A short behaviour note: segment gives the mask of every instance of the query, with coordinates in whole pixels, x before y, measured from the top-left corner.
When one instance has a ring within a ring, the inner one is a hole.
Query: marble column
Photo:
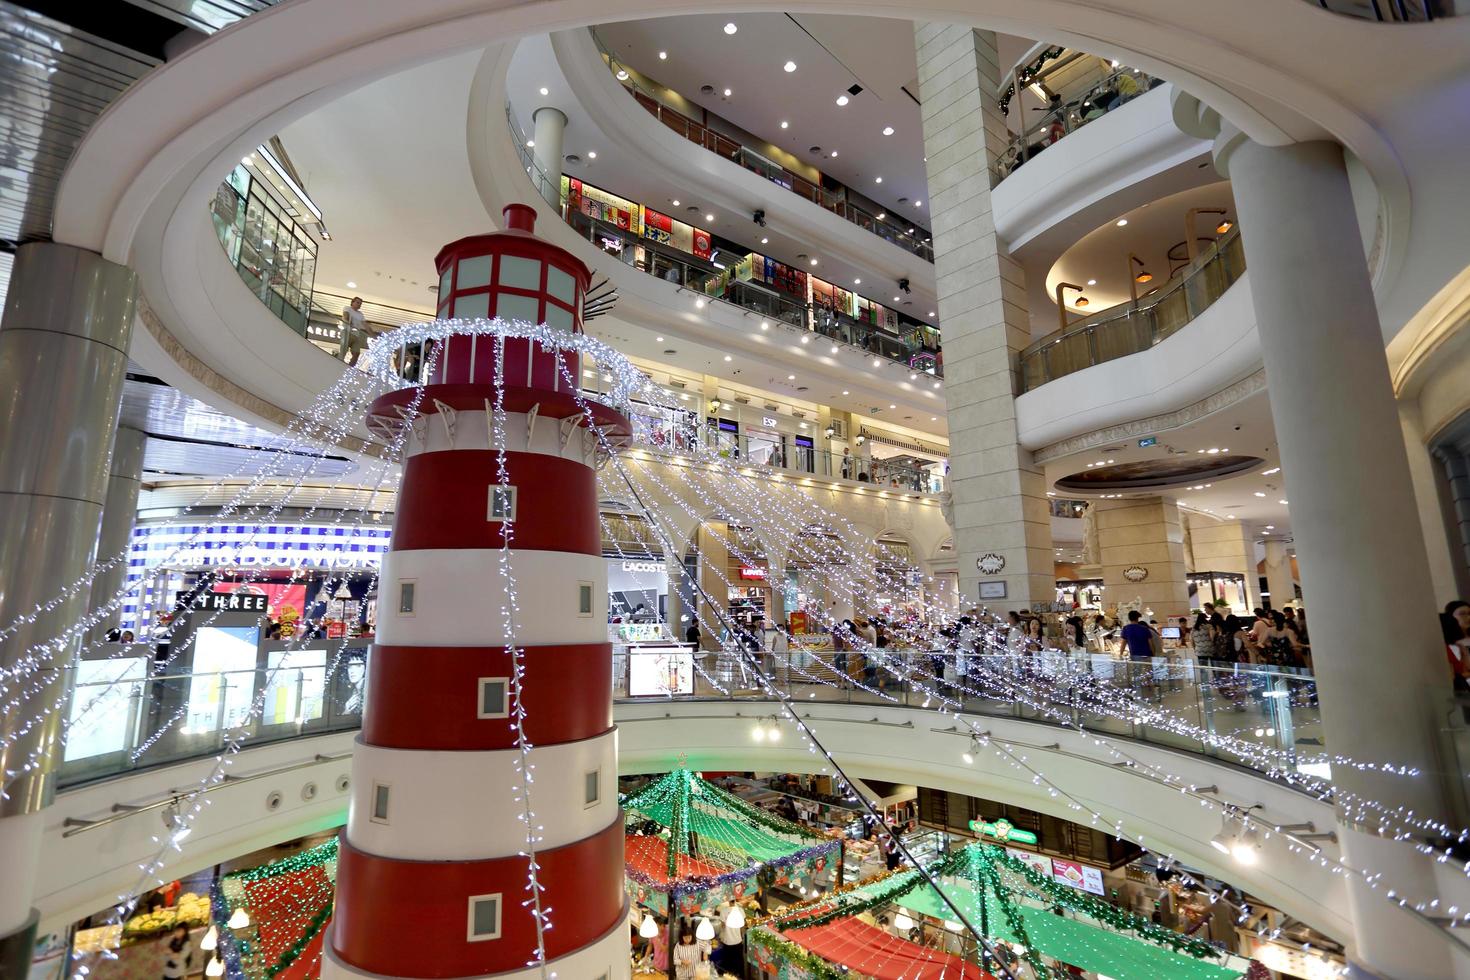
[[[1295,601],[1295,580],[1292,571],[1291,558],[1287,551],[1285,541],[1278,539],[1269,539],[1265,542],[1264,564],[1271,606],[1275,610],[1281,610],[1287,605]]]
[[[1116,606],[1122,615],[1137,602],[1146,618],[1156,619],[1162,626],[1166,619],[1187,616],[1190,608],[1183,545],[1184,528],[1178,505],[1175,501],[1159,497],[1095,500],[1091,506],[1095,512],[1105,593],[1103,602],[1109,607]]]
[[[962,609],[979,603],[979,582],[1004,583],[1007,596],[986,603],[993,608],[1017,608],[1056,597],[1050,518],[1043,472],[1017,438],[1015,367],[1020,350],[1031,341],[1023,271],[995,234],[991,203],[990,164],[1006,143],[1006,128],[995,97],[1001,72],[994,34],[952,24],[919,23],[915,32],[940,322],[944,333],[944,382],[951,448],[950,478]],[[976,565],[986,555],[987,571]]]

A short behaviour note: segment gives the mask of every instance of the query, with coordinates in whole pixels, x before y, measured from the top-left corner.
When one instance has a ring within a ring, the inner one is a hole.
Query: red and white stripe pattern
[[[507,581],[515,582],[513,635],[522,665],[522,707],[534,814],[540,903],[552,926],[542,934],[547,976],[611,980],[628,976],[622,816],[617,799],[616,736],[611,713],[611,652],[606,629],[606,567],[601,552],[595,476],[597,441],[586,434],[582,408],[552,384],[505,379],[504,462],[514,501],[503,496],[499,452],[491,447],[495,387],[483,378],[477,366],[456,368],[449,383],[426,387],[409,437],[392,544],[381,571],[378,633],[369,663],[366,713],[353,764],[351,809],[339,856],[336,908],[322,976],[444,978],[540,976],[537,925],[529,903],[527,833],[522,804],[521,747],[510,717],[515,656],[506,648]],[[380,398],[372,413],[393,420],[411,390]],[[599,407],[599,422],[627,431],[627,421]],[[503,533],[508,515],[514,521],[506,575]],[[443,354],[452,361],[465,337],[454,337]],[[555,356],[537,347],[527,358],[538,363]],[[491,347],[497,340],[480,336],[475,347]]]

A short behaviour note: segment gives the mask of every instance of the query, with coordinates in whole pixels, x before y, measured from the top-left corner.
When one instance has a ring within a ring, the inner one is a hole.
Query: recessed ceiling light
[[[658,58],[661,60],[667,60],[668,55],[666,51],[658,51]]]
[[[830,158],[835,158],[839,155],[838,151],[834,150],[830,154]]]
[[[841,392],[843,396],[849,395],[849,390],[845,390]]]
[[[1230,514],[1226,515],[1228,519],[1232,520],[1236,519],[1236,515]]]
[[[734,35],[738,30],[737,24],[730,22],[725,24],[723,29],[725,34],[730,35]]]
[[[836,100],[836,104],[839,106],[844,106],[848,104],[850,100],[848,96],[844,94],[839,96]]]
[[[831,348],[831,354],[836,356],[839,352],[839,346],[835,344]]]
[[[790,381],[794,381],[796,376],[793,374],[789,374],[788,376],[788,380]]]
[[[671,204],[676,207],[680,206],[681,202],[677,199],[672,199]]]
[[[761,240],[761,244],[764,245],[769,243],[769,241],[768,237],[763,237]]]
[[[877,220],[882,220],[886,218],[886,212],[880,212],[877,216]]]
[[[897,296],[893,297],[893,302],[897,303],[901,302],[901,297]]]
[[[346,283],[346,288],[353,289],[357,288],[357,284],[351,280]]]
[[[939,389],[941,386],[941,382],[935,381],[932,386],[935,389]]]
[[[789,128],[789,121],[782,121],[780,124],[780,128],[784,130],[785,129]]]
[[[937,421],[937,417],[931,417],[931,422],[933,422]]]
[[[883,135],[888,136],[893,135],[895,131],[893,127],[887,125],[882,131]]]
[[[712,222],[715,220],[715,216],[711,213],[705,214],[705,220],[708,222]]]
[[[623,69],[619,69],[616,75],[619,81],[626,81],[630,77],[628,72]]]
[[[1125,227],[1128,223],[1128,219],[1124,218],[1120,218],[1116,223],[1116,227]]]
[[[664,342],[664,337],[660,336],[657,336],[655,341],[660,343]]]
[[[534,140],[528,139],[524,145],[528,148],[534,148],[535,144]]]
[[[916,200],[914,203],[915,207],[922,207],[923,203],[922,200]]]
[[[732,356],[730,355],[725,355],[724,357],[724,361],[728,362],[732,361]]]
[[[1281,468],[1279,466],[1263,471],[1263,475],[1272,475],[1276,473],[1280,472]]]
[[[587,156],[591,159],[596,159],[597,155],[596,151],[589,151]]]
[[[732,90],[726,87],[723,91],[723,95],[727,98],[732,95]]]
[[[802,335],[801,342],[802,344],[806,344],[810,343],[811,337],[810,333],[807,332]]]
[[[695,305],[697,309],[702,309],[706,305],[706,301],[701,298],[696,300]]]
[[[785,72],[789,73],[794,72],[797,68],[796,62],[788,60],[783,67]]]
[[[1279,499],[1277,504],[1284,505],[1288,505],[1288,500],[1284,499]]]
[[[1263,498],[1267,495],[1263,492],[1255,492],[1254,496],[1259,498]]]
[[[896,405],[892,404],[890,404],[889,408],[891,409],[889,410],[894,410],[896,409]]]
[[[1086,281],[1088,286],[1095,286],[1098,281],[1094,279],[1090,279]]]
[[[543,96],[549,95],[549,88],[545,87],[541,87],[538,92]]]
[[[1265,526],[1267,530],[1273,530],[1275,529],[1275,525],[1267,525]]]
[[[854,280],[854,284],[856,285],[860,285],[862,281],[861,278],[855,278]]]
[[[936,315],[935,311],[929,311],[928,316],[932,318]]]
[[[818,259],[814,257],[810,259],[810,266],[814,266],[818,265]]]
[[[877,176],[876,178],[875,176],[875,183],[881,184],[883,182],[883,178],[881,176]]]
[[[760,329],[763,331],[767,331],[769,328],[769,323],[766,321],[762,321],[760,324]]]

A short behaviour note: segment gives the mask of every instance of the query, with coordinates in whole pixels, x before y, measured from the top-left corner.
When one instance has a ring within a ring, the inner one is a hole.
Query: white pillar
[[[564,134],[568,119],[561,110],[551,107],[540,107],[533,113],[534,133],[533,158],[539,171],[532,176],[545,199],[554,200],[559,197],[564,151]]]
[[[1268,539],[1264,544],[1264,565],[1272,609],[1280,610],[1294,601],[1295,595],[1294,577],[1291,570],[1291,559],[1287,552],[1285,541]]]
[[[1422,533],[1384,350],[1384,341],[1340,145],[1324,141],[1267,147],[1226,131],[1216,143],[1217,161],[1231,176],[1245,250],[1311,632],[1326,746],[1334,754],[1419,767],[1420,777],[1387,776],[1334,766],[1333,779],[1347,789],[1426,816],[1449,817],[1436,737],[1450,687]],[[1372,972],[1405,979],[1451,976],[1447,942],[1413,941],[1383,913],[1388,889],[1420,900],[1437,895],[1432,863],[1406,846],[1371,837],[1346,821],[1338,826],[1349,863],[1384,874],[1377,891],[1354,886],[1355,958]]]

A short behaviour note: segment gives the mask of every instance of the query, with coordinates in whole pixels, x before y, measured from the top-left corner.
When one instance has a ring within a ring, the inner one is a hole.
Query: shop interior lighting
[[[745,927],[746,919],[743,909],[740,905],[736,904],[732,907],[725,920],[725,924],[728,928],[735,929],[739,929]]]
[[[226,923],[229,929],[235,930],[248,928],[250,924],[250,918],[243,905],[236,908]]]
[[[659,930],[657,923],[651,914],[646,913],[639,927],[639,934],[642,938],[651,939],[657,937]]]
[[[211,958],[204,971],[205,975],[209,977],[218,977],[223,975],[224,971],[224,966],[221,960],[217,956]]]
[[[211,924],[210,928],[202,938],[200,942],[200,947],[201,951],[208,952],[216,950],[218,942],[218,931],[216,926]]]
[[[901,932],[907,932],[914,928],[914,921],[904,912],[900,911],[895,917],[893,922],[895,929]]]
[[[780,122],[780,128],[784,130],[789,128],[789,122],[784,120]]]
[[[1233,222],[1227,219],[1228,220],[1222,220],[1216,227],[1216,233],[1222,235],[1228,233],[1233,226]]]
[[[712,924],[708,918],[701,916],[695,931],[695,939],[702,941],[709,941],[714,939],[715,935],[715,931]]]
[[[616,76],[619,81],[626,81],[630,77],[628,72],[624,69],[619,69]]]

